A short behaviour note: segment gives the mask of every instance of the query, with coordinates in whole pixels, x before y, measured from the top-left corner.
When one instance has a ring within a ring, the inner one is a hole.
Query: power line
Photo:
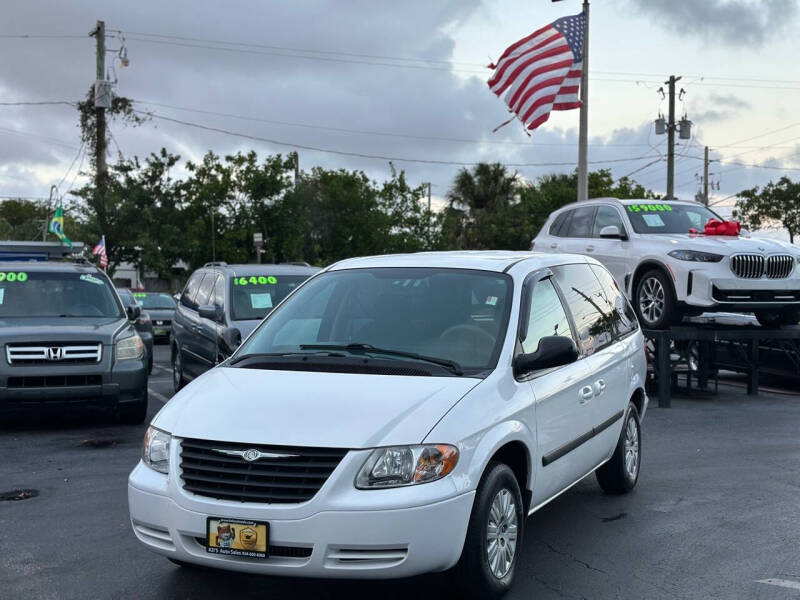
[[[67,101],[19,101],[17,102],[0,102],[0,106],[33,106],[56,105],[63,105],[76,106],[77,102]]]
[[[7,39],[42,39],[46,38],[55,39],[86,39],[85,35],[52,34],[51,34],[0,34],[0,38]]]
[[[76,162],[78,158],[82,153],[85,147],[85,142],[82,142],[80,147],[77,153],[73,159],[69,167],[59,182],[56,187],[60,188],[63,183],[66,179]]]
[[[76,151],[79,148],[66,142],[46,136],[29,132],[2,127],[0,127],[0,132],[5,133],[41,139],[49,142],[52,144],[62,146]]]

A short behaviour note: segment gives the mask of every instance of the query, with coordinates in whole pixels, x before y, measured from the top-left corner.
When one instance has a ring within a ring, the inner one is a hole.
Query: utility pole
[[[703,187],[703,201],[706,206],[710,205],[709,204],[709,147],[705,145],[704,154],[704,164]]]
[[[96,165],[95,182],[96,190],[102,200],[104,196],[104,189],[106,170],[106,129],[105,108],[102,102],[98,102],[98,95],[101,84],[105,79],[105,22],[98,20],[95,29],[88,34],[96,38],[96,67],[95,100],[96,131],[95,148]]]
[[[580,98],[581,102],[579,122],[579,145],[578,168],[578,201],[588,200],[588,88],[589,78],[588,74],[589,66],[589,0],[583,0],[583,10],[585,21],[585,25],[582,56],[583,62],[580,87]]]
[[[668,138],[667,177],[667,186],[666,199],[674,199],[674,154],[676,125],[675,118],[675,85],[682,77],[675,77],[673,74],[666,83],[669,87],[669,110],[667,130]]]

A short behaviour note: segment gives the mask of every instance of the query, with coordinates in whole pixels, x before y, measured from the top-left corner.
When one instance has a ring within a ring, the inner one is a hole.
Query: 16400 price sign
[[[255,285],[273,285],[277,284],[277,278],[273,276],[243,276],[233,278],[233,284],[238,286]]]

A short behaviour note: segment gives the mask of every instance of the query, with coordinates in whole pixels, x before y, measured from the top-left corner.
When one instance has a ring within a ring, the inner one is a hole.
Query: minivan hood
[[[727,255],[743,252],[748,253],[750,252],[760,254],[766,253],[785,252],[795,255],[800,254],[800,249],[790,244],[776,240],[736,236],[709,236],[701,234],[669,234],[646,236],[649,241],[659,239],[675,249],[683,249],[707,251]]]
[[[4,342],[28,342],[45,341],[49,342],[68,341],[101,341],[107,344],[112,342],[115,333],[128,323],[127,318],[117,317],[106,318],[90,317],[76,317],[72,318],[54,317],[41,317],[37,318],[0,318],[0,338]]]
[[[154,426],[180,437],[270,445],[333,447],[353,449],[392,445],[420,443],[447,411],[481,380],[463,377],[398,376],[391,375],[305,372],[218,367],[209,371],[185,387],[166,404],[153,420]]]

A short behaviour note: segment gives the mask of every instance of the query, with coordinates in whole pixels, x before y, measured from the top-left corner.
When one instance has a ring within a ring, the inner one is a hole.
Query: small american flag
[[[527,129],[533,130],[548,120],[552,110],[567,110],[581,107],[579,91],[583,62],[583,45],[586,21],[584,13],[561,18],[509,46],[496,63],[488,66],[495,71],[488,83],[492,92],[499,97],[504,94],[503,98],[510,111],[516,115]],[[500,126],[511,121],[513,117]]]
[[[104,234],[100,240],[97,244],[92,250],[92,254],[99,257],[100,266],[104,269],[106,269],[108,265],[108,258],[106,253],[105,240]]]

